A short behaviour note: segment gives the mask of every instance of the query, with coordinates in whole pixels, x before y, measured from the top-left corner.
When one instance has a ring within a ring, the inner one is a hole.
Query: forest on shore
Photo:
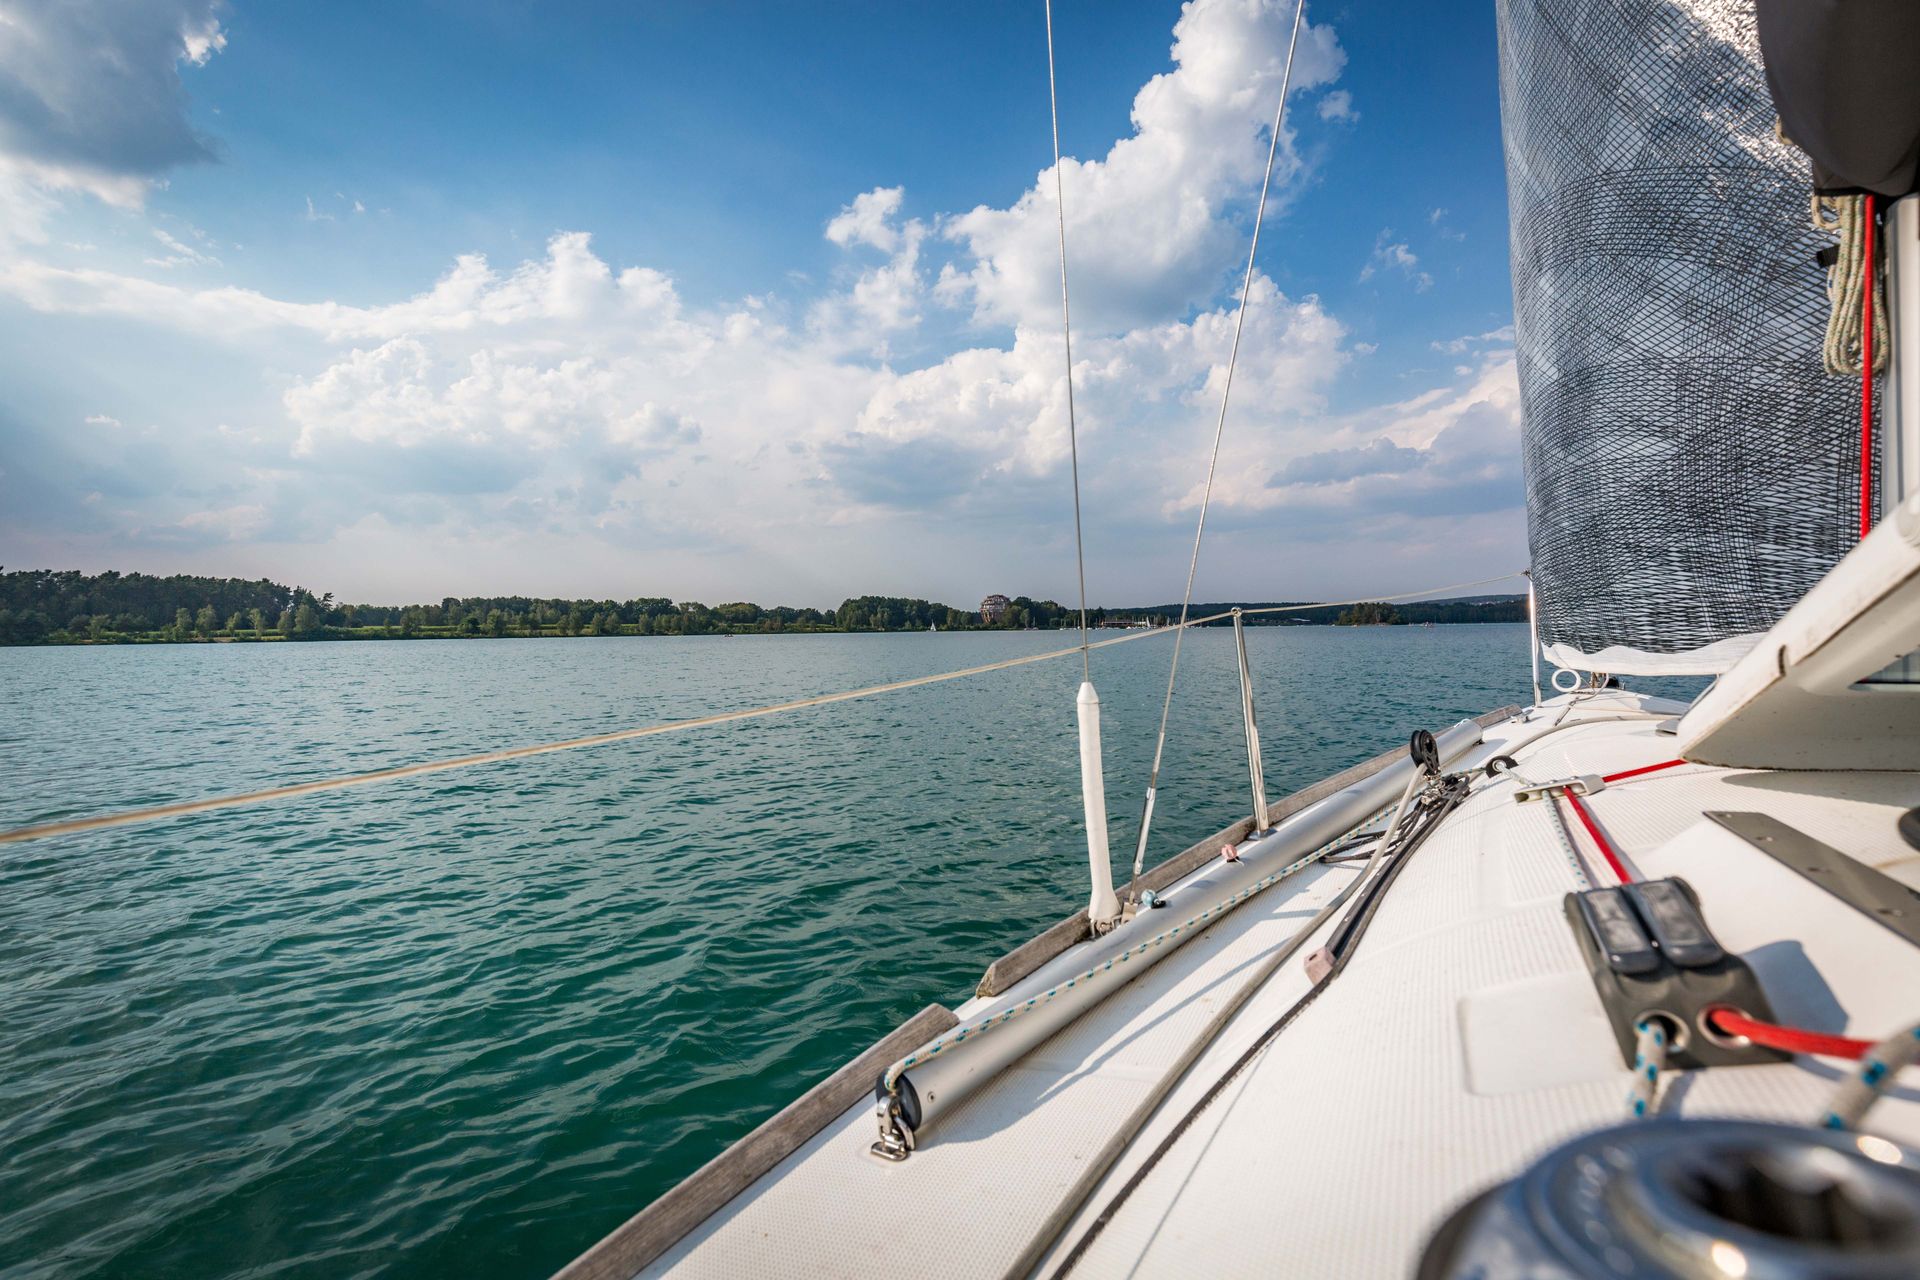
[[[45,570],[0,571],[0,645],[691,635],[787,633],[1055,629],[1078,626],[1078,611],[1055,601],[1013,596],[998,618],[917,598],[868,595],[848,598],[833,610],[736,602],[715,605],[657,597],[593,600],[527,597],[447,597],[434,604],[384,605],[354,604],[269,580]],[[1246,619],[1250,625],[1305,624],[1369,625],[1525,621],[1523,597],[1498,596],[1392,605],[1332,606]],[[1165,625],[1179,617],[1177,604],[1137,608],[1090,608],[1088,621],[1095,627]],[[1192,617],[1236,607],[1235,603],[1193,605]],[[1238,602],[1240,608],[1261,608],[1261,602]]]

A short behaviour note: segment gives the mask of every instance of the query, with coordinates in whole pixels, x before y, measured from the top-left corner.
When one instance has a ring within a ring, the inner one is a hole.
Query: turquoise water
[[[964,999],[987,962],[1085,901],[1074,719],[1078,661],[1060,661],[833,707],[282,803],[0,849],[0,1275],[244,1277],[545,1275],[926,1002]],[[1058,633],[0,649],[0,826],[187,798],[783,700],[1061,647]],[[1271,795],[1280,795],[1431,728],[1526,697],[1525,627],[1488,625],[1421,628],[1269,628],[1249,631]],[[1150,859],[1163,857],[1239,817],[1249,803],[1230,632],[1209,629],[1188,638]],[[1116,863],[1130,856],[1171,642],[1162,636],[1097,652]]]

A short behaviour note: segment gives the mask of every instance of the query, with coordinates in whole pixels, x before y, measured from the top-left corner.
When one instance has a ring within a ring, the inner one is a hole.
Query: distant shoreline
[[[0,645],[326,642],[601,636],[812,634],[950,631],[1068,631],[1078,628],[1080,612],[1051,600],[998,596],[982,602],[992,613],[959,609],[923,599],[869,595],[849,598],[832,610],[738,602],[716,605],[648,596],[624,601],[525,597],[448,597],[436,604],[358,605],[266,580],[40,570],[0,571]],[[1480,596],[1453,600],[1316,606],[1311,602],[1209,602],[1192,606],[1189,617],[1285,604],[1298,612],[1246,618],[1247,625],[1401,625],[1526,621],[1524,596]],[[1169,625],[1180,615],[1177,604],[1088,610],[1088,625],[1104,630]]]

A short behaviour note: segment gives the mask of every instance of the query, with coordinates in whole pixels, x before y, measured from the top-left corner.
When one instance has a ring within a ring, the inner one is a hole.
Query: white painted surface
[[[1513,804],[1509,780],[1483,784],[1405,868],[1350,966],[1190,1128],[1091,1247],[1076,1276],[1395,1276],[1408,1274],[1431,1229],[1458,1203],[1574,1133],[1624,1120],[1628,1075],[1605,1029],[1560,908],[1575,876],[1543,803]],[[869,1108],[859,1106],[667,1255],[656,1270],[715,1276],[1000,1275],[1120,1116],[1244,972],[1353,874],[1350,867],[1307,872],[1296,897],[1279,890],[1251,903],[1038,1048],[956,1110],[904,1165],[884,1165],[865,1154],[874,1131]],[[1872,1037],[1920,1014],[1920,952],[1701,818],[1706,808],[1766,812],[1913,885],[1920,885],[1920,855],[1900,842],[1893,819],[1920,800],[1920,775],[1757,772],[1688,766],[1613,785],[1589,802],[1598,822],[1646,875],[1684,874],[1700,893],[1709,925],[1764,976],[1780,1014],[1825,1031]],[[1826,1059],[1684,1074],[1669,1082],[1663,1111],[1811,1120],[1842,1072]],[[1291,964],[1248,1005],[1149,1123],[1055,1248],[1068,1245],[1210,1082],[1306,990],[1305,977]],[[1517,750],[1529,776],[1608,773],[1673,757],[1674,743],[1649,720],[1578,725]],[[1868,1130],[1920,1143],[1920,1088],[1905,1082],[1869,1117]],[[1490,729],[1482,758],[1540,731],[1565,704],[1553,703],[1527,723]],[[1617,713],[1627,694],[1583,700],[1574,715]]]

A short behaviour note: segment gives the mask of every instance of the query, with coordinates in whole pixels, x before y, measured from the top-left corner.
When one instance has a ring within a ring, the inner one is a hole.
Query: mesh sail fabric
[[[1561,666],[1621,673],[1715,673],[1728,667],[1851,547],[1857,529],[1859,386],[1822,372],[1826,280],[1814,257],[1827,241],[1808,224],[1810,177],[1804,156],[1776,142],[1750,0],[1498,0],[1502,102],[1531,550],[1543,644]]]

